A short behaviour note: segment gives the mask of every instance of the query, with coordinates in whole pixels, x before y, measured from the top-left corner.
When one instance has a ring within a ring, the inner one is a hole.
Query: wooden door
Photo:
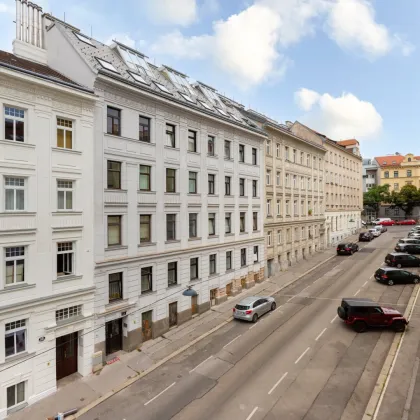
[[[232,283],[228,283],[226,286],[226,292],[227,296],[231,296],[232,294]]]
[[[121,318],[106,323],[106,355],[108,355],[123,349],[122,348],[122,320]]]
[[[198,296],[192,296],[191,299],[191,307],[192,315],[194,315],[198,314]]]
[[[178,314],[177,307],[177,302],[175,302],[170,304],[169,305],[169,327],[172,327],[177,325],[177,312]]]
[[[78,356],[78,332],[60,337],[56,339],[56,376],[57,380],[70,375],[77,372],[78,366],[77,362]]]
[[[150,340],[152,337],[152,311],[150,311],[142,313],[142,341],[144,342]]]

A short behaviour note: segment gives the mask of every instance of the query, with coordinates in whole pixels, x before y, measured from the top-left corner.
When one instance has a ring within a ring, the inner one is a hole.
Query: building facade
[[[362,172],[363,180],[363,192],[367,192],[371,188],[375,186],[380,185],[380,175],[379,166],[375,158],[370,158],[368,159],[363,159],[363,174]]]
[[[46,54],[39,31],[35,30],[34,19],[41,19],[39,10],[18,1],[17,32],[13,54],[0,51],[0,187],[4,198],[0,205],[0,250],[2,269],[0,273],[0,333],[4,344],[0,346],[0,418],[5,418],[9,414],[56,391],[58,379],[75,372],[85,375],[91,373],[91,356],[94,350],[93,330],[94,322],[94,282],[92,261],[93,243],[93,115],[95,99],[93,93],[47,66]],[[21,25],[22,15],[27,25]]]

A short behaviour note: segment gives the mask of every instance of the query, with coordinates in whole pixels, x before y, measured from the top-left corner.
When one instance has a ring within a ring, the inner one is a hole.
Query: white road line
[[[304,356],[310,349],[310,347],[308,347],[295,362],[296,365]]]
[[[212,356],[209,357],[194,368],[193,369],[189,371],[189,373],[193,372],[193,371],[202,365],[214,356],[210,355]]]
[[[224,348],[225,348],[231,344],[240,337],[241,337],[241,334],[239,335],[232,340],[223,347]]]
[[[328,328],[324,328],[321,332],[316,338],[315,341],[319,341],[318,340],[323,334],[327,329]]]
[[[272,395],[271,394],[276,388],[283,380],[288,374],[288,372],[287,372],[282,375],[282,376],[274,385],[270,390],[268,393],[268,395]]]
[[[408,420],[410,412],[411,405],[416,381],[418,369],[419,369],[419,363],[420,361],[418,357],[417,357],[415,361],[412,377],[410,383],[410,385],[406,402],[403,415],[402,420]]]
[[[256,325],[257,327],[258,322],[254,323],[253,324],[253,325],[248,328],[251,329],[255,327]]]
[[[356,292],[354,295],[355,296],[357,296],[361,290],[360,289],[357,291]]]
[[[369,280],[373,278],[374,274],[372,274],[369,278]]]
[[[150,400],[143,405],[146,406],[153,401],[163,394],[165,392],[176,384],[176,382],[173,383],[158,394]]]
[[[255,413],[258,409],[258,405],[257,407],[255,407],[248,417],[247,416],[246,420],[250,420]]]
[[[367,285],[368,281],[366,281],[363,285],[362,287],[365,287]]]
[[[330,322],[331,324],[337,319],[338,315],[336,315]]]
[[[309,285],[303,289],[300,293],[304,292],[304,291],[310,287],[310,285]]]
[[[293,296],[286,301],[288,302],[295,298],[297,296]]]

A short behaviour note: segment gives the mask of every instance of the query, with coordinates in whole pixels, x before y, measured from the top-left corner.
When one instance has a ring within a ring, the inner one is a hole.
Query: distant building
[[[363,160],[363,192],[367,192],[371,188],[380,184],[380,173],[379,166],[375,158],[368,158]]]

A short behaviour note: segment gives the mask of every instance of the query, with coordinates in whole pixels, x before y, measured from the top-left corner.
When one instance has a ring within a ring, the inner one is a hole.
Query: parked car
[[[399,252],[403,251],[404,253],[413,254],[420,254],[420,245],[418,244],[406,244],[405,246],[399,247],[398,246],[394,249],[398,252]],[[402,248],[397,250],[397,247]]]
[[[381,233],[378,229],[374,228],[370,229],[369,228],[369,232],[373,235],[374,239],[375,237],[379,237],[381,234]]]
[[[379,225],[375,225],[374,229],[376,229],[380,231],[382,233],[386,232],[387,230],[386,226],[385,225],[377,224]]]
[[[359,241],[363,242],[365,241],[369,241],[369,242],[374,239],[374,238],[371,232],[367,231],[359,234]]]
[[[413,219],[407,219],[405,220],[401,220],[396,222],[397,225],[416,225],[416,221]]]
[[[416,284],[420,282],[420,278],[418,274],[415,274],[405,270],[395,269],[397,268],[383,267],[385,268],[380,268],[375,272],[374,276],[377,281],[388,285],[401,284],[409,284],[413,283]]]
[[[362,332],[366,331],[368,327],[391,327],[395,331],[400,332],[404,331],[408,322],[400,312],[390,307],[382,306],[374,302],[370,299],[362,298],[344,298],[337,310],[338,315],[347,325],[351,325],[356,332]]]
[[[397,223],[393,220],[389,219],[385,220],[384,220],[377,223],[377,225],[388,226],[393,226]]]
[[[413,238],[420,238],[420,231],[416,231],[412,232],[409,232],[408,237]]]
[[[239,319],[247,321],[251,321],[255,323],[259,317],[263,316],[266,312],[272,311],[276,309],[276,302],[274,298],[270,296],[266,297],[255,296],[251,296],[244,299],[237,304],[233,309],[233,316],[235,319]]]
[[[406,253],[390,253],[386,255],[385,259],[385,263],[390,266],[399,268],[404,267],[419,267],[420,265],[420,258],[414,256]]]
[[[351,255],[359,250],[359,246],[355,243],[342,243],[337,246],[337,255],[339,255],[346,254]]]
[[[398,244],[400,245],[411,244],[420,244],[420,239],[414,238],[402,238],[398,240]]]
[[[412,227],[414,228],[411,228],[410,232],[420,232],[420,227],[416,226]]]

